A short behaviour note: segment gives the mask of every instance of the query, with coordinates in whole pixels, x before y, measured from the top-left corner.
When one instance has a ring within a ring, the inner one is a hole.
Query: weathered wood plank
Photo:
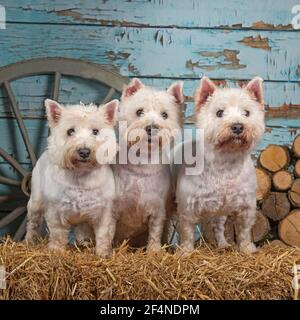
[[[12,86],[17,98],[23,116],[27,118],[44,118],[45,114],[43,104],[44,99],[51,96],[51,86],[53,79],[51,76],[37,76],[18,80],[12,83]],[[265,103],[272,109],[267,114],[271,117],[277,117],[300,118],[300,85],[296,83],[280,82],[264,81],[265,95]],[[101,101],[106,95],[108,88],[102,86],[94,82],[79,79],[69,78],[62,78],[61,88],[59,92],[59,102],[67,104],[77,103],[80,101],[87,103]],[[199,79],[184,79],[184,91],[187,103],[186,116],[189,117],[193,114],[193,95],[195,90],[199,84]],[[156,78],[140,78],[144,83],[157,88],[167,88],[172,82],[177,80],[172,79]],[[7,103],[7,94],[0,89],[0,117],[11,117],[12,113]],[[245,82],[228,80],[217,80],[217,85],[233,87],[246,84]],[[116,94],[112,97],[117,99],[120,95]]]
[[[260,151],[266,148],[268,144],[291,145],[292,142],[296,135],[300,133],[300,123],[299,119],[294,119],[278,118],[276,119],[267,119],[266,123],[267,127],[266,132],[261,142],[257,148]]]
[[[267,80],[280,81],[299,81],[300,49],[299,43],[300,37],[300,32],[239,31],[241,30],[227,31],[213,30],[141,28],[99,28],[95,26],[59,26],[10,24],[4,32],[0,32],[0,43],[1,51],[0,62],[1,66],[18,61],[34,57],[65,56],[82,59],[111,66],[125,76],[173,77],[198,78],[205,74],[213,78],[246,79],[259,75]]]
[[[83,2],[79,0],[75,0],[71,2],[66,0],[58,1],[32,0],[25,3],[18,3],[7,0],[2,0],[2,4],[7,8],[7,16],[9,21],[20,22],[49,23],[80,24],[92,24],[104,26],[118,25],[125,26],[172,26],[188,28],[215,27],[240,28],[279,29],[291,29],[291,22],[292,18],[291,9],[298,2],[294,0],[287,0],[283,1],[279,0],[255,0],[246,2],[242,0],[232,0],[224,2],[224,0],[217,0],[213,1],[207,0],[154,0],[148,1],[144,0],[138,1],[112,0],[108,1],[88,0]]]

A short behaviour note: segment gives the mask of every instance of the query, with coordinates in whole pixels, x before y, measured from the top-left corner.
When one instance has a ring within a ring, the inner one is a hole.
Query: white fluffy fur
[[[170,170],[169,164],[131,164],[133,163],[123,164],[114,165],[114,171],[116,183],[117,196],[116,201],[116,212],[118,216],[118,220],[116,234],[116,244],[128,239],[132,245],[140,246],[146,244],[148,250],[155,250],[160,249],[165,220],[172,204],[172,192]],[[182,83],[175,83],[166,91],[158,91],[143,85],[138,79],[133,79],[129,86],[124,88],[119,113],[119,122],[126,121],[129,127],[120,131],[120,140],[128,140],[131,132],[135,129],[140,129],[141,137],[139,141],[129,141],[129,145],[133,144],[147,151],[150,144],[154,151],[159,147],[160,143],[154,139],[149,143],[146,133],[144,129],[147,125],[154,125],[158,126],[160,131],[164,131],[165,138],[162,148],[169,144],[173,137],[176,131],[181,129],[183,96],[182,91]],[[143,109],[144,113],[142,117],[138,117],[136,113],[137,109]],[[163,120],[162,113],[167,112],[168,118]],[[122,144],[120,141],[120,154],[122,151]]]
[[[248,252],[256,251],[251,239],[251,229],[255,221],[256,211],[256,192],[257,184],[255,170],[250,155],[251,151],[263,134],[265,128],[262,95],[261,78],[256,78],[250,82],[246,88],[240,89],[220,89],[215,87],[208,78],[203,78],[195,95],[197,124],[198,128],[204,129],[204,169],[202,173],[197,175],[185,175],[185,165],[180,168],[177,181],[176,200],[178,205],[179,227],[181,246],[184,251],[191,251],[194,247],[194,225],[204,218],[213,218],[217,243],[221,248],[228,245],[224,235],[224,226],[227,215],[234,215],[237,228],[237,240],[241,251]],[[244,125],[243,141],[236,140],[230,128],[233,123],[240,123]],[[216,112],[221,109],[225,111],[223,117],[217,117]],[[247,118],[246,111],[251,112]]]
[[[116,140],[113,128],[115,121],[115,111],[119,102],[115,100],[99,108],[94,105],[77,105],[64,107],[51,100],[45,102],[51,133],[48,139],[48,148],[39,159],[33,171],[31,187],[32,191],[28,206],[28,219],[26,239],[29,242],[34,242],[44,216],[49,230],[49,249],[64,249],[68,241],[68,235],[72,226],[87,223],[94,231],[96,243],[96,253],[103,258],[111,254],[116,221],[113,212],[113,201],[115,197],[115,185],[112,171],[108,163],[111,157],[106,149],[110,147],[116,151]],[[81,148],[90,148],[91,154],[87,162],[81,162],[77,151]],[[74,128],[75,132],[69,137],[67,133],[69,128]],[[100,130],[98,135],[93,134],[94,129]]]

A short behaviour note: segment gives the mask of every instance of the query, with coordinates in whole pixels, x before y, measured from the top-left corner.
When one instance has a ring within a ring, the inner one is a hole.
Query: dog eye
[[[142,117],[140,116],[144,115],[144,110],[143,109],[139,109],[136,111],[136,115],[139,117]]]
[[[167,119],[168,118],[168,114],[165,112],[164,112],[161,114],[164,119]]]
[[[220,118],[223,117],[224,111],[222,110],[218,110],[216,114],[216,116]]]
[[[73,128],[71,128],[67,130],[67,134],[68,136],[72,136],[75,132],[75,129]]]
[[[245,112],[245,116],[248,117],[250,116],[250,111],[246,110]]]
[[[98,129],[94,129],[92,130],[93,134],[93,135],[97,136],[99,134],[99,130]]]

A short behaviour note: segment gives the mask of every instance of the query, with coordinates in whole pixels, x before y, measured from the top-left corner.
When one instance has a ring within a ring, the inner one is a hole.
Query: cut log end
[[[290,189],[292,185],[293,181],[293,177],[291,173],[285,170],[281,170],[281,171],[276,172],[273,176],[272,180],[274,189],[278,191],[286,191]]]
[[[300,157],[300,133],[299,136],[298,134],[294,140],[292,147],[293,157],[294,155],[294,157],[299,159]]]
[[[264,239],[268,234],[270,230],[270,224],[268,219],[264,216],[260,210],[257,210],[256,215],[256,221],[253,227],[251,232],[252,234],[252,238],[254,242],[260,241]]]
[[[290,203],[289,201],[286,193],[274,192],[272,192],[265,200],[262,205],[262,211],[263,215],[273,220],[273,221],[277,221],[281,220],[287,216],[290,211]]]
[[[295,163],[294,173],[296,177],[296,178],[300,178],[300,160],[296,160],[298,161]]]
[[[288,194],[289,199],[293,206],[296,207],[300,207],[300,179],[296,179],[293,183],[291,188]]]
[[[275,246],[285,248],[289,247],[285,244],[285,243],[277,239],[276,239],[272,241],[267,245],[271,246]]]
[[[264,170],[260,168],[256,168],[257,184],[258,185],[257,188],[256,197],[257,201],[261,201],[266,198],[269,194],[271,189],[271,180],[268,174]]]
[[[274,173],[288,167],[288,166],[290,162],[290,157],[288,148],[285,146],[273,145],[269,145],[266,149],[262,151],[258,160],[260,166],[269,171]]]
[[[278,227],[279,235],[280,239],[285,243],[289,245],[299,247],[300,249],[300,209],[296,209],[291,212],[288,216],[281,221]]]

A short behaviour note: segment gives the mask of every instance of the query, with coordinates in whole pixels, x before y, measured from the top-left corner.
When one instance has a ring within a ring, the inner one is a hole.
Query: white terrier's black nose
[[[238,135],[242,133],[244,129],[244,128],[243,124],[239,123],[234,123],[231,127],[231,129],[233,133]]]
[[[159,127],[156,125],[149,125],[145,127],[145,130],[147,134],[149,137],[154,136],[158,133],[158,131]]]
[[[84,159],[88,158],[91,152],[92,151],[88,148],[80,148],[82,149],[78,149],[77,151],[79,155],[82,159]]]

